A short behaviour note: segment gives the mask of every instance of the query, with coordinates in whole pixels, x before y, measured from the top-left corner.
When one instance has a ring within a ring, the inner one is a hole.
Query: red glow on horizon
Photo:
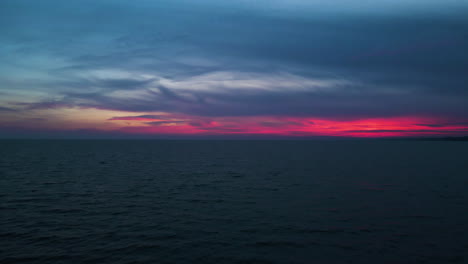
[[[420,117],[403,117],[358,119],[345,121],[313,118],[291,117],[273,117],[269,116],[251,117],[222,117],[212,118],[189,116],[180,117],[168,116],[166,120],[148,118],[144,117],[117,117],[110,120],[123,120],[135,122],[132,126],[123,126],[119,131],[132,134],[191,135],[257,135],[295,137],[325,136],[374,138],[379,137],[404,137],[427,136],[459,136],[468,134],[468,123],[458,122],[440,119]]]

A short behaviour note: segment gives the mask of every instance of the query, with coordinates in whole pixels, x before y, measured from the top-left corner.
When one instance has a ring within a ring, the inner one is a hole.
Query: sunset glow
[[[412,3],[403,0],[358,3],[353,0],[345,0],[335,5],[317,1],[212,1],[183,1],[179,0],[143,1],[112,0],[71,2],[52,0],[43,0],[40,5],[27,0],[0,0],[0,16],[3,24],[0,51],[0,138],[77,137],[105,138],[110,137],[256,137],[439,137],[468,135],[468,98],[466,66],[468,61],[467,16],[468,5],[461,1]]]
[[[131,120],[133,126],[123,126],[119,130],[127,133],[144,134],[174,134],[197,135],[271,135],[293,137],[324,136],[355,137],[397,137],[402,136],[406,137],[436,135],[463,135],[468,132],[468,125],[454,122],[450,123],[428,118],[381,118],[350,120],[345,121],[310,118],[284,117],[237,117],[209,119],[198,117],[190,117],[166,119],[156,118],[152,120],[129,117],[111,118],[111,120],[120,120],[124,119]]]

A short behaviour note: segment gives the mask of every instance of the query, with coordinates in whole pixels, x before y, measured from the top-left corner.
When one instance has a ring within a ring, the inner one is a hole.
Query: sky
[[[101,138],[138,137],[163,138],[234,138],[383,137],[468,136],[468,0],[236,0],[86,0],[74,1],[52,0],[0,0],[0,137]]]

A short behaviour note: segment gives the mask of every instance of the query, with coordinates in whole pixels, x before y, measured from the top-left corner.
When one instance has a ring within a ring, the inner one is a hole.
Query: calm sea
[[[468,142],[358,141],[158,141],[38,140],[34,141],[0,141],[0,263],[289,263],[468,263]]]

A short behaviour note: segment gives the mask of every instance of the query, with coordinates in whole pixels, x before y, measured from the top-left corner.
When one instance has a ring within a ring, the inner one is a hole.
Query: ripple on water
[[[248,142],[156,142],[152,141],[130,142],[72,142],[3,143],[0,152],[0,216],[0,263],[116,263],[331,263],[465,263],[468,258],[468,198],[465,194],[468,148],[457,145],[420,145],[408,142],[404,152],[393,144],[376,142],[357,146],[347,142]],[[443,176],[433,170],[446,172]]]

